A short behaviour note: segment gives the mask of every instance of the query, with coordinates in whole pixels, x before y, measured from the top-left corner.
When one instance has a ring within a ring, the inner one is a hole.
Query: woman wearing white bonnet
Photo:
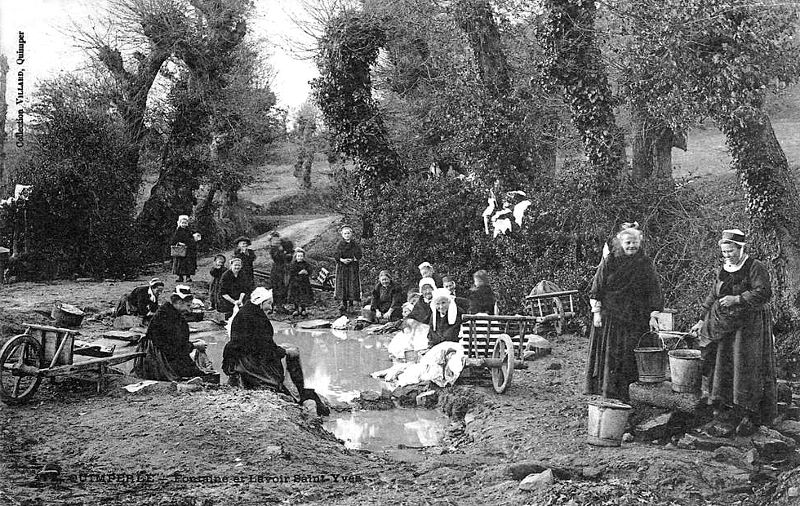
[[[457,342],[462,320],[462,313],[449,290],[442,288],[438,288],[433,291],[431,305],[431,327],[429,337],[429,345],[433,346],[445,341]]]
[[[700,344],[703,360],[703,374],[708,383],[709,399],[714,407],[714,420],[705,431],[716,436],[727,436],[735,430],[736,434],[746,436],[756,431],[758,425],[769,425],[777,414],[776,373],[772,333],[772,320],[769,302],[772,296],[770,277],[766,265],[747,254],[745,233],[738,229],[724,230],[718,243],[724,262],[714,279],[710,292],[702,306],[702,318],[691,330],[700,334]]]

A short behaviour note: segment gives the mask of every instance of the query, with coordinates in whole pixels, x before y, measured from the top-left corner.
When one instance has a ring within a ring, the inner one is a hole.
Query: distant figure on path
[[[192,282],[191,276],[195,274],[197,265],[196,261],[197,257],[197,249],[196,242],[201,240],[200,234],[189,229],[189,215],[180,215],[177,222],[177,227],[172,236],[170,244],[173,246],[185,246],[185,256],[173,256],[173,272],[177,277],[177,282],[183,282],[185,277],[187,282]]]
[[[214,255],[214,262],[210,272],[212,279],[209,290],[209,295],[212,309],[219,310],[220,306],[219,298],[220,300],[221,276],[228,270],[225,266],[226,260],[227,260],[225,256],[221,254]]]
[[[289,267],[290,278],[289,281],[288,298],[290,303],[294,305],[294,309],[293,316],[304,316],[306,308],[313,304],[314,297],[310,281],[310,277],[312,268],[308,261],[305,260],[305,251],[298,247],[295,250],[293,259]]]
[[[335,300],[341,301],[340,313],[345,316],[350,310],[350,303],[361,302],[361,289],[359,263],[363,255],[360,245],[353,238],[353,229],[345,224],[340,230],[342,238],[338,243],[334,252],[336,263]]]
[[[284,306],[288,293],[289,271],[289,262],[291,261],[294,250],[294,244],[289,240],[281,237],[277,231],[273,231],[269,233],[270,239],[270,256],[273,262],[270,274],[270,284],[273,291],[273,299],[274,307],[277,312],[286,313]]]

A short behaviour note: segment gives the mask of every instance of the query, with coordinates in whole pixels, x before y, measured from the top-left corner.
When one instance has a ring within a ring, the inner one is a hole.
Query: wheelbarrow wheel
[[[7,404],[21,404],[34,395],[41,381],[41,376],[23,372],[18,370],[18,366],[26,366],[41,369],[41,344],[28,334],[22,334],[13,337],[6,342],[0,350],[0,400]]]
[[[502,334],[496,339],[492,353],[492,359],[502,359],[501,367],[491,367],[491,374],[494,391],[500,394],[504,393],[509,387],[512,380],[514,368],[514,348],[511,339],[508,335]]]
[[[553,325],[557,336],[562,336],[565,320],[565,313],[562,301],[557,297],[553,297],[553,312],[558,318],[554,320]]]

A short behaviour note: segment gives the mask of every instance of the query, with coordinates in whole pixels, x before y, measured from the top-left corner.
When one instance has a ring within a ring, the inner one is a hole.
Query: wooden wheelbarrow
[[[53,327],[27,324],[25,333],[11,337],[0,349],[0,400],[7,404],[18,404],[26,402],[35,394],[43,378],[54,378],[58,376],[81,376],[86,373],[92,374],[97,384],[97,392],[101,391],[106,372],[108,367],[126,362],[146,354],[139,352],[129,352],[101,358],[94,358],[74,361],[74,352],[75,330]]]

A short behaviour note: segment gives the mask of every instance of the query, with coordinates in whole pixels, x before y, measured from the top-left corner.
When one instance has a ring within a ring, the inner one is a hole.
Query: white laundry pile
[[[348,326],[349,320],[346,316],[341,316],[341,317],[335,320],[331,323],[331,327],[332,329],[343,330],[347,330]]]
[[[373,377],[380,378],[390,382],[396,380],[399,375],[412,363],[406,361],[406,351],[413,351],[418,352],[427,349],[428,345],[428,341],[429,325],[417,321],[412,319],[405,319],[402,325],[402,330],[396,333],[388,345],[387,350],[395,362],[390,368],[372,373]]]
[[[462,372],[464,365],[465,353],[463,347],[458,343],[446,341],[438,344],[425,353],[419,363],[409,364],[399,375],[397,379],[398,387],[428,381],[432,382],[441,387],[454,384]]]

